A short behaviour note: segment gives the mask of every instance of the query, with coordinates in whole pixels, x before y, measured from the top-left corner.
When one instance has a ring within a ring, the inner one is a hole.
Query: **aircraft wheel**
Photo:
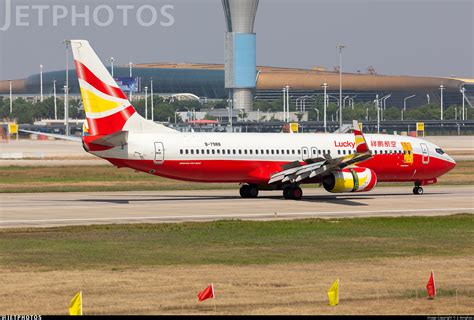
[[[243,187],[242,185],[240,189],[239,193],[240,191],[240,196],[243,198],[249,198],[249,185],[243,185]]]
[[[299,187],[293,187],[291,191],[291,198],[295,200],[301,200],[303,195],[303,192],[301,188]]]
[[[300,200],[302,197],[303,193],[301,188],[296,186],[297,187],[293,186],[289,187],[286,187],[283,191],[283,195],[285,199]]]
[[[259,193],[258,187],[254,185],[249,185],[248,188],[247,195],[248,193],[248,198],[257,198]]]
[[[283,197],[286,199],[291,199],[291,187],[287,187],[283,189]]]
[[[416,195],[422,195],[424,191],[422,187],[417,186],[413,188],[413,193]]]

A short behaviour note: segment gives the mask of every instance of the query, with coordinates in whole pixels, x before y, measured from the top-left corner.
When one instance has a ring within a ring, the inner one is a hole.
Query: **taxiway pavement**
[[[280,191],[261,192],[261,196],[256,199],[241,199],[238,195],[238,190],[186,191],[118,192],[7,194],[0,194],[0,228],[23,227],[47,227],[56,226],[122,223],[204,221],[228,219],[259,220],[279,219],[355,217],[380,216],[430,216],[460,213],[474,213],[474,186],[425,186],[425,194],[421,196],[413,195],[410,186],[380,187],[370,193],[348,194],[330,194],[321,188],[306,188],[304,197],[301,201],[283,200]]]

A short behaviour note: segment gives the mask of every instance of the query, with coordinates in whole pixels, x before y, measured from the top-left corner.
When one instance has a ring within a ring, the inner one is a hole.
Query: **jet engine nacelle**
[[[338,171],[333,172],[331,175],[323,179],[323,185],[326,191],[333,193],[358,192],[366,192],[372,190],[376,186],[377,182],[377,177],[374,171],[367,168],[363,168],[358,167],[354,168],[348,168]]]

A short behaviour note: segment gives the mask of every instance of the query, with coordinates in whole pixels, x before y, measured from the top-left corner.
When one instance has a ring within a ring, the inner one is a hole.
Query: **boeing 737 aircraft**
[[[153,175],[194,182],[241,183],[240,194],[243,198],[256,198],[260,190],[282,190],[284,198],[299,200],[303,196],[301,184],[320,183],[328,192],[337,193],[370,191],[376,186],[377,181],[414,182],[413,194],[423,194],[422,186],[436,183],[438,177],[453,169],[456,162],[436,145],[421,139],[403,136],[372,134],[363,135],[358,123],[354,121],[354,134],[288,134],[260,133],[256,134],[218,133],[182,133],[145,119],[139,115],[109,73],[88,42],[84,40],[71,40],[72,48],[90,135],[79,138],[68,138],[82,142],[86,151],[108,161],[119,168],[127,167]]]

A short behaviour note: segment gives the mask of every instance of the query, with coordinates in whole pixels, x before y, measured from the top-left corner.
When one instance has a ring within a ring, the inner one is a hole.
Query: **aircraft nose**
[[[447,172],[452,170],[456,165],[456,164],[455,160],[451,158],[451,157],[447,155],[448,160],[446,162]]]

